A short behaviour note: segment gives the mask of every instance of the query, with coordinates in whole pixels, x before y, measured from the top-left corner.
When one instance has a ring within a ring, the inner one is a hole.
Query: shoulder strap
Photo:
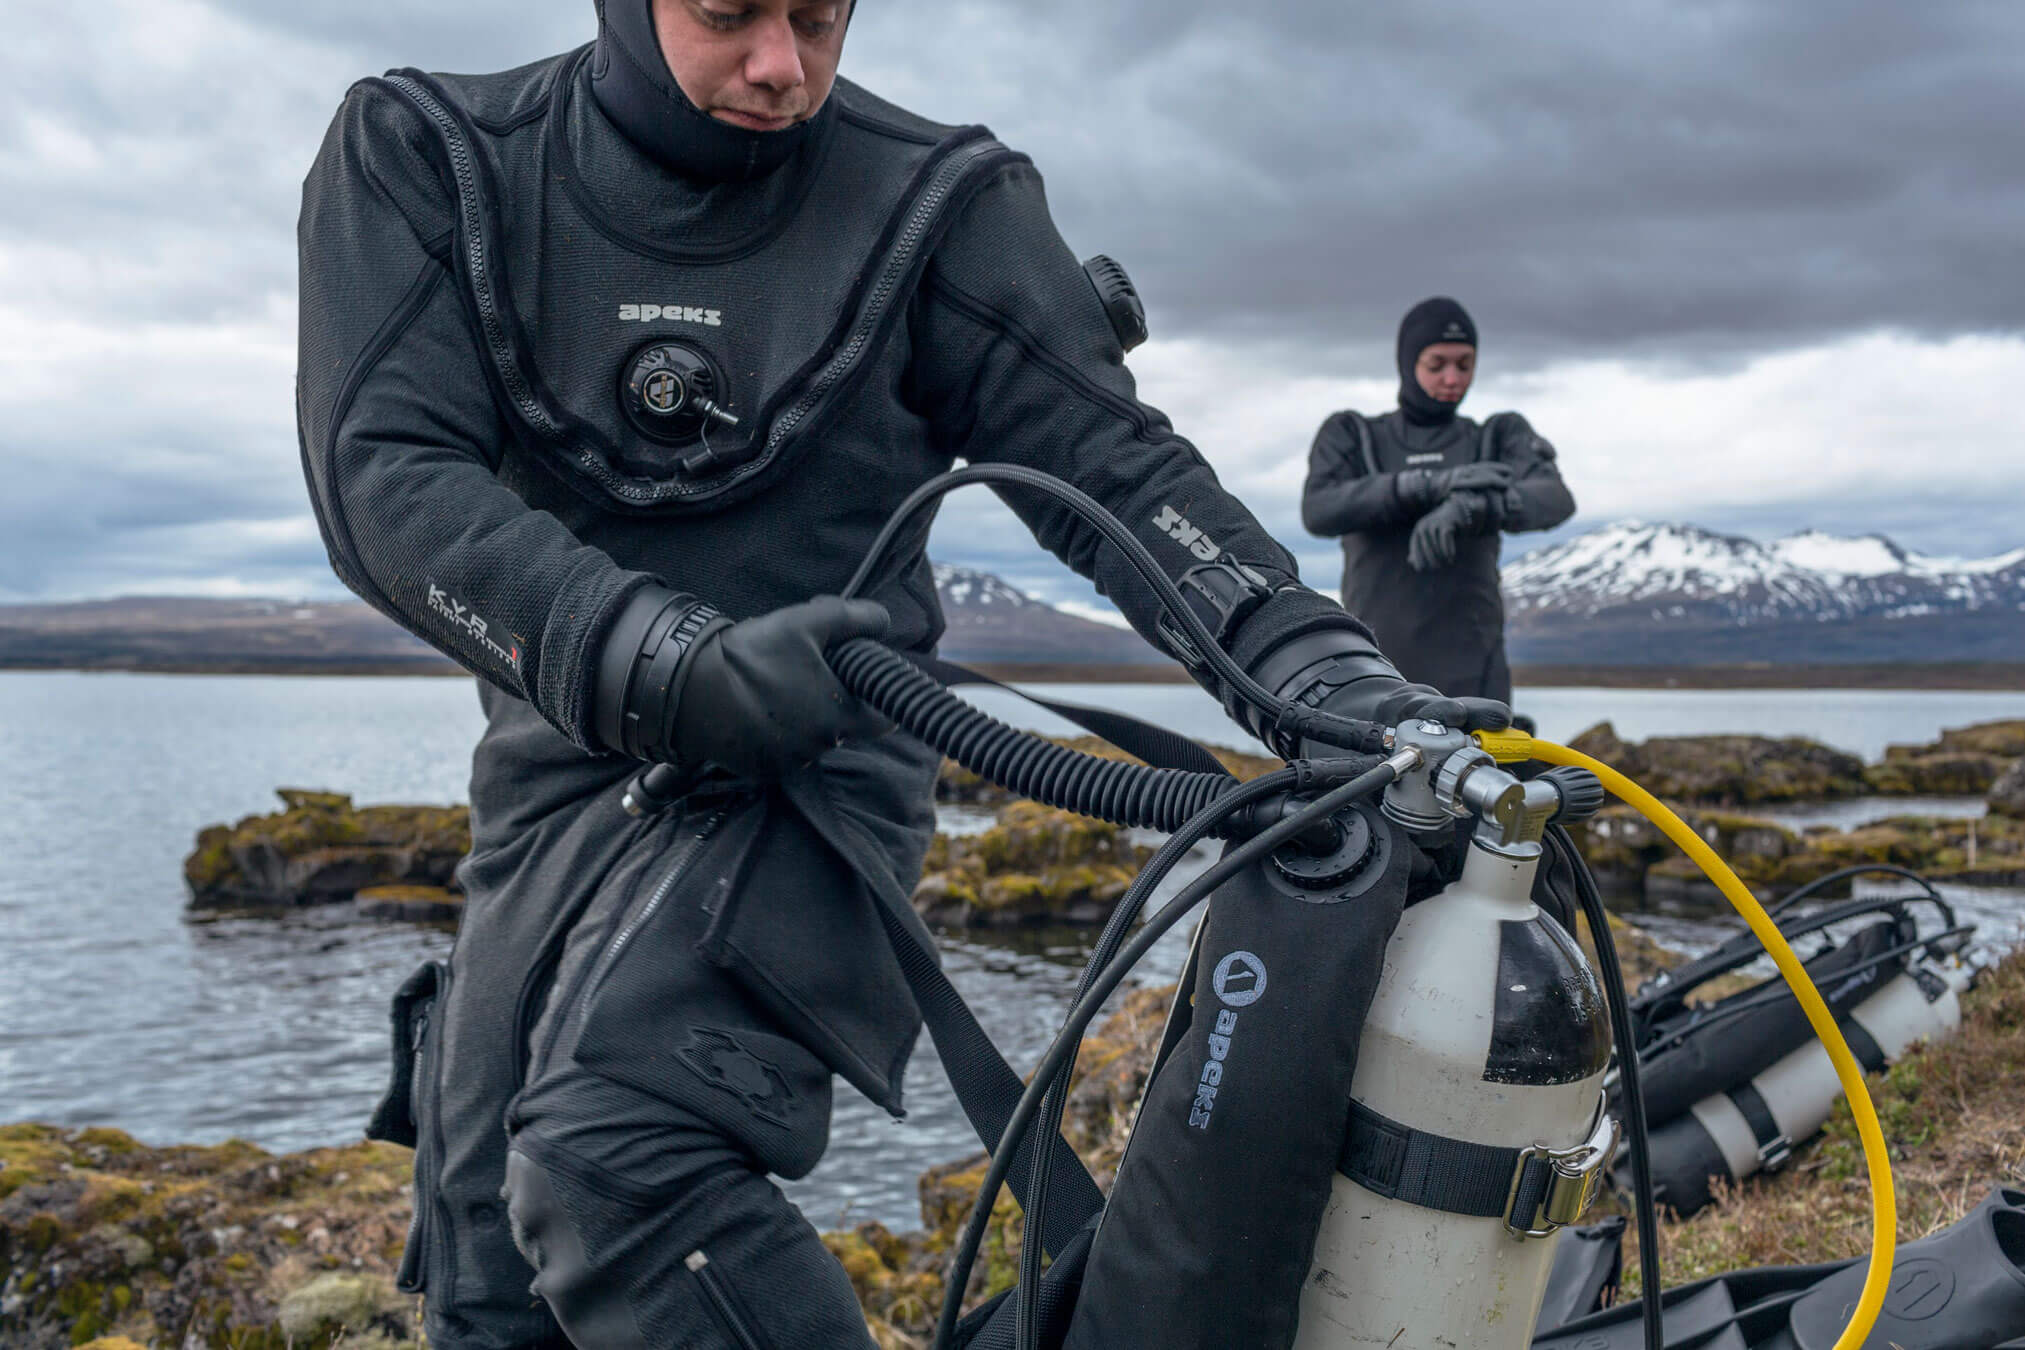
[[[988,1151],[997,1146],[1025,1090],[1025,1082],[1004,1058],[942,968],[934,951],[882,903],[879,910],[890,941],[962,1109]],[[1044,1248],[1051,1256],[1060,1257],[1091,1218],[1103,1211],[1103,1196],[1085,1165],[1058,1132],[1050,1137],[1050,1204],[1036,1221]],[[1022,1210],[1026,1210],[1037,1134],[1029,1134],[1017,1151],[1007,1182]]]
[[[1005,690],[1074,724],[1155,767],[1223,775],[1229,772],[1207,749],[1187,737],[1113,710],[1039,698],[971,669],[930,656],[909,654],[909,660],[945,686],[982,685]]]
[[[997,1144],[1027,1085],[995,1046],[935,958],[908,925],[882,908],[882,920],[963,1111],[988,1149]],[[978,684],[1007,689],[1156,766],[1226,774],[1227,770],[1202,746],[1175,733],[1110,710],[1035,698],[978,672],[929,656],[909,655],[916,665],[945,685]],[[1103,1210],[1103,1197],[1085,1165],[1058,1133],[1046,1141],[1051,1153],[1050,1200],[1043,1215],[1028,1217],[1038,1228],[1046,1252],[1060,1260],[1080,1237],[1087,1246],[1089,1223]],[[1022,1142],[1007,1182],[1023,1211],[1027,1205],[1036,1135]]]
[[[1356,430],[1359,450],[1367,476],[1378,477],[1380,470],[1376,459],[1372,433],[1367,419],[1358,411],[1345,409],[1342,415],[1347,418]]]

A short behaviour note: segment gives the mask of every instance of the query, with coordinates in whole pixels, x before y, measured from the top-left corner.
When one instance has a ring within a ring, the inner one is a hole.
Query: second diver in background
[[[1453,695],[1512,699],[1498,570],[1500,534],[1551,529],[1572,517],[1576,504],[1557,471],[1555,449],[1516,412],[1495,414],[1481,425],[1457,412],[1475,374],[1478,332],[1469,314],[1454,300],[1438,296],[1416,305],[1403,319],[1397,341],[1400,407],[1375,419],[1347,410],[1331,414],[1315,437],[1302,499],[1302,522],[1312,534],[1340,537],[1344,552],[1342,603],[1371,627],[1381,646],[1409,680],[1426,682]]]

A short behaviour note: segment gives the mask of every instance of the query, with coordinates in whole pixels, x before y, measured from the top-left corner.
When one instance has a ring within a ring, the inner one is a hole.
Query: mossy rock
[[[384,805],[359,808],[344,794],[290,788],[279,790],[285,810],[201,830],[183,868],[194,906],[201,908],[251,907],[272,908],[343,902],[372,887],[401,884],[442,887],[452,880],[455,868],[470,847],[469,810],[465,807]]]
[[[929,922],[951,928],[1100,924],[1105,922],[1153,851],[1134,843],[1125,829],[1031,802],[1015,802],[1002,809],[993,828],[973,836],[937,836],[929,848],[922,875],[913,895],[915,907]]]
[[[1881,796],[1975,796],[1987,793],[2009,764],[2002,756],[1962,751],[1947,751],[1887,759],[1883,762],[1865,767],[1865,781],[1871,792]]]
[[[278,1305],[275,1321],[280,1330],[294,1341],[305,1343],[343,1335],[354,1336],[376,1333],[405,1333],[409,1302],[396,1293],[391,1281],[382,1276],[331,1271],[286,1294]]]
[[[2025,757],[2025,719],[2010,719],[1944,730],[1936,742],[1921,746],[1895,745],[1887,748],[1886,759],[1920,757],[1940,753],[1968,754],[1994,756],[2007,761]]]
[[[356,900],[362,916],[390,920],[431,923],[456,922],[462,917],[465,901],[461,894],[441,887],[406,885],[390,885],[366,888],[357,893]]]
[[[2025,757],[2011,764],[2004,774],[1993,784],[1988,793],[1989,813],[1994,817],[2025,820]]]
[[[350,1278],[376,1281],[388,1291],[408,1225],[410,1155],[403,1149],[367,1144],[276,1157],[241,1141],[207,1147],[150,1148],[119,1132],[19,1125],[0,1128],[0,1264],[12,1269],[9,1299],[0,1308],[0,1345],[39,1350],[122,1336],[140,1343],[221,1350],[322,1350],[339,1334],[294,1335],[278,1321],[287,1298],[333,1268]],[[347,1347],[386,1346],[413,1342],[413,1307],[388,1295],[377,1307],[376,1320],[344,1334]]]
[[[1849,798],[1868,793],[1861,758],[1808,739],[1733,735],[1655,738],[1636,744],[1623,741],[1607,721],[1582,733],[1571,743],[1572,747],[1614,766],[1669,803],[1731,807],[1771,802]]]

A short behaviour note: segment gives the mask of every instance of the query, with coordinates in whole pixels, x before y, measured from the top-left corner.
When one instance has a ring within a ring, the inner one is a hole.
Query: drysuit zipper
[[[449,110],[420,83],[406,76],[389,76],[389,82],[408,96],[436,125],[444,141],[458,189],[458,215],[478,313],[486,342],[507,392],[517,408],[538,430],[555,439],[562,434],[525,381],[514,356],[488,268],[488,247],[483,228],[475,162],[461,128]]]
[[[771,456],[858,360],[880,322],[893,295],[909,268],[941,206],[976,160],[1002,148],[995,141],[979,139],[951,153],[921,195],[902,230],[854,332],[805,393],[775,421],[768,435],[767,456]]]
[[[695,1277],[708,1303],[724,1330],[741,1350],[768,1350],[767,1345],[736,1304],[729,1291],[720,1281],[705,1252],[699,1249],[685,1257],[684,1264]]]
[[[421,1014],[414,1032],[411,1110],[421,1126],[413,1164],[415,1175],[415,1203],[399,1268],[396,1274],[396,1289],[408,1293],[423,1293],[430,1284],[429,1246],[432,1229],[431,1218],[445,1225],[449,1223],[448,1208],[438,1192],[436,1175],[445,1149],[432,1074],[425,1082],[425,1057],[433,1016],[433,1004],[448,1000],[447,970],[429,1010]],[[449,1289],[437,1291],[447,1300]]]
[[[704,818],[693,834],[680,844],[675,859],[642,906],[610,938],[598,959],[588,967],[565,1001],[577,1003],[580,1016],[587,1011],[592,999],[631,940],[664,903],[729,812],[720,807]],[[544,1053],[552,1052],[563,1025],[570,1019],[559,1016],[553,1018]]]

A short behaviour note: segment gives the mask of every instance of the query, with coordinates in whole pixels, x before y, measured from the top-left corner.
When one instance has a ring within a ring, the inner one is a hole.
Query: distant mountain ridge
[[[389,671],[445,669],[449,664],[438,652],[362,603],[183,597],[124,597],[105,600],[0,607],[0,666],[56,668]],[[1068,614],[1020,591],[992,573],[936,564],[933,575],[948,626],[940,651],[949,660],[997,665],[1160,666],[1171,663],[1134,633]]]
[[[1510,657],[1515,664],[1568,667],[2025,663],[2025,548],[1982,560],[1915,554],[1882,535],[1844,537],[1809,531],[1766,543],[1685,524],[1622,522],[1520,557],[1504,567]],[[104,601],[0,607],[0,665],[118,669],[425,671],[449,668],[441,655],[360,602],[131,597]],[[937,563],[932,571],[948,627],[940,650],[949,660],[986,665],[1161,668],[1172,663],[1135,633],[1066,612],[978,569]]]
[[[1909,551],[1883,535],[1839,536],[1811,530],[1766,543],[1686,524],[1622,522],[1518,558],[1503,568],[1510,654],[1515,662],[1550,664],[1694,665],[1745,662],[2025,661],[2025,548],[1984,559],[1941,558]]]

